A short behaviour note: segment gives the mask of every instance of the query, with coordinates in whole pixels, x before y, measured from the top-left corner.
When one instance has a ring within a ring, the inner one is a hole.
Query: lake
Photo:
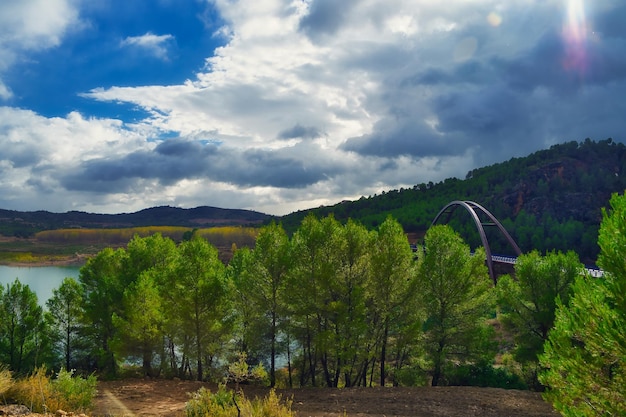
[[[79,272],[80,267],[56,267],[52,266],[38,267],[24,267],[0,266],[0,284],[5,290],[7,284],[13,283],[17,277],[22,284],[26,284],[37,294],[38,300],[40,305],[44,305],[47,300],[52,297],[53,290],[59,288],[64,278],[68,277],[72,277],[78,280]]]

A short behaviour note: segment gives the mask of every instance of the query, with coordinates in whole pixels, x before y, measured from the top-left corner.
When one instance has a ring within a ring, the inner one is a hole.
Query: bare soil
[[[538,392],[471,387],[436,387],[378,388],[348,388],[344,389],[308,388],[276,391],[282,398],[293,400],[292,408],[299,417],[367,417],[371,416],[440,417],[460,416],[469,417],[558,417],[550,404],[546,403]],[[192,381],[136,380],[99,382],[94,416],[182,416],[189,394],[204,386],[213,390],[216,386]],[[244,394],[249,398],[266,396],[268,388],[243,386]]]

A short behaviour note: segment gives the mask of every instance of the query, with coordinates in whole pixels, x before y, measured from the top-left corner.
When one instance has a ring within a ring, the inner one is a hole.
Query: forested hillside
[[[612,193],[622,193],[626,187],[626,146],[609,139],[598,142],[588,139],[579,143],[575,141],[557,145],[522,158],[513,158],[508,161],[470,171],[464,180],[451,178],[438,183],[421,183],[409,189],[394,190],[348,202],[293,213],[280,219],[287,230],[294,230],[309,212],[321,217],[332,213],[338,220],[355,219],[372,229],[381,223],[390,214],[401,223],[407,232],[424,233],[443,206],[454,200],[472,200],[482,205],[494,214],[511,234],[525,253],[535,248],[543,252],[554,250],[575,250],[585,263],[594,263],[598,253],[597,233],[601,217],[601,208],[607,206]],[[460,218],[455,226],[467,240],[477,242],[475,228],[467,215],[465,220]],[[496,242],[494,250],[508,250]]]

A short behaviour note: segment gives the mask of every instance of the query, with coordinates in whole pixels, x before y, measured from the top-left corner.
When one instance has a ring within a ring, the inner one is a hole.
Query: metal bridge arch
[[[494,270],[491,250],[487,239],[484,226],[496,226],[506,239],[515,252],[518,257],[522,253],[519,247],[503,226],[495,217],[492,213],[479,204],[472,201],[461,201],[457,200],[450,203],[441,210],[433,220],[432,225],[435,225],[442,216],[446,216],[444,220],[447,225],[453,213],[458,207],[462,207],[466,209],[472,218],[478,230],[482,244],[485,250],[487,266],[490,276],[495,285],[497,281]],[[479,213],[487,217],[489,221],[482,221]]]

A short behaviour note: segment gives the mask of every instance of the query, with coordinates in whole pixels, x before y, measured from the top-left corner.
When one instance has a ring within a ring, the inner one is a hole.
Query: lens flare
[[[566,0],[566,17],[562,33],[565,49],[564,48],[563,66],[565,70],[577,73],[581,77],[585,75],[588,64],[587,49],[586,51],[588,31],[583,0]]]
[[[502,22],[502,17],[498,14],[494,12],[490,12],[487,17],[488,22],[491,26],[496,27],[500,26]]]

